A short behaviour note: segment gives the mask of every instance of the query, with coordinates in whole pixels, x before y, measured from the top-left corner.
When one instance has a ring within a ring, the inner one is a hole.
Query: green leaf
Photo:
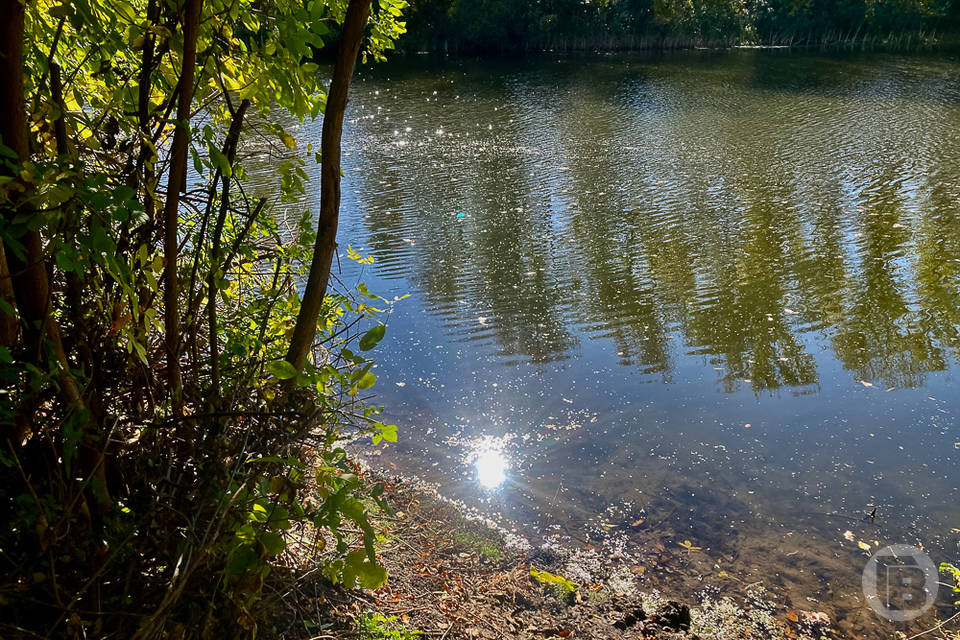
[[[92,236],[92,245],[95,250],[104,254],[110,254],[114,252],[116,248],[116,246],[103,227],[97,226],[94,230]]]
[[[259,557],[252,547],[246,545],[242,545],[234,549],[228,558],[226,565],[226,572],[231,575],[236,575],[244,573],[255,567],[259,560]]]
[[[119,202],[124,202],[132,198],[136,193],[132,188],[126,185],[120,185],[114,189],[113,195],[115,200]]]
[[[12,305],[4,299],[0,297],[0,313],[8,315],[16,315],[16,312]]]
[[[89,195],[89,202],[92,208],[97,210],[104,209],[109,205],[110,201],[109,197],[105,193],[95,192],[90,194]]]
[[[294,378],[298,373],[297,369],[290,363],[284,360],[278,360],[267,363],[266,368],[274,377],[283,380]]]
[[[397,442],[397,425],[377,425],[378,434],[382,436],[382,438],[388,442]]]
[[[367,389],[371,387],[375,384],[376,379],[375,375],[371,372],[367,372],[357,383],[357,387],[360,389]]]
[[[383,585],[387,579],[387,572],[382,566],[368,560],[366,552],[362,548],[351,552],[346,555],[343,573],[343,583],[348,588],[354,588],[357,584],[368,589],[375,589]]]
[[[372,349],[384,338],[386,328],[385,325],[377,325],[369,330],[359,341],[359,348],[364,351]]]
[[[368,589],[375,589],[381,587],[387,582],[388,575],[385,569],[381,566],[377,564],[366,561],[357,568],[357,578],[361,586]]]
[[[259,538],[269,556],[277,556],[284,551],[286,544],[284,538],[279,534],[272,532],[266,532]]]

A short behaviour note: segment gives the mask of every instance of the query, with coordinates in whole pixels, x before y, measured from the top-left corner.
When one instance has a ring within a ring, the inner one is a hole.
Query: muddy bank
[[[773,638],[841,638],[822,611],[787,607],[758,583],[744,588],[745,596],[733,598],[710,586],[680,598],[655,587],[649,576],[699,550],[692,545],[675,549],[651,548],[645,565],[605,544],[580,546],[557,540],[535,544],[503,527],[467,515],[460,505],[443,499],[426,487],[406,482],[393,482],[387,493],[394,513],[377,519],[379,555],[390,576],[388,585],[375,591],[344,591],[319,582],[302,587],[286,604],[285,636],[303,638],[397,638],[428,637],[455,640],[498,638],[694,639]]]

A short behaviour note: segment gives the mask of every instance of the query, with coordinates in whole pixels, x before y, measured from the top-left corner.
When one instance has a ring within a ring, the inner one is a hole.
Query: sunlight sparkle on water
[[[474,463],[477,473],[477,481],[484,487],[490,489],[496,488],[506,480],[507,461],[502,452],[492,449],[486,449],[478,452]]]

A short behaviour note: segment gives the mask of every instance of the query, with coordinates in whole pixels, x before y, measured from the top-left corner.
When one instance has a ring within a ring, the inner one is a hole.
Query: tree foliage
[[[325,111],[327,91],[315,58],[349,13],[368,0],[32,0],[4,3],[0,78],[5,88],[0,146],[0,444],[0,507],[7,525],[0,539],[5,568],[0,581],[0,635],[94,636],[106,633],[135,636],[254,634],[269,604],[262,589],[271,567],[296,538],[301,553],[322,557],[329,579],[371,587],[387,578],[376,559],[369,513],[380,492],[364,483],[337,443],[343,425],[359,426],[379,442],[396,440],[395,427],[377,422],[377,408],[365,405],[362,392],[374,383],[371,360],[350,348],[361,324],[373,322],[359,349],[372,349],[384,331],[377,319],[386,303],[366,290],[323,292],[307,359],[295,369],[285,359],[316,237],[308,210],[288,229],[275,218],[271,202],[252,195],[244,162],[248,146],[275,157],[281,201],[298,202],[306,191],[306,155],[278,117],[315,118]],[[382,59],[402,30],[403,0],[378,0],[355,35],[364,58]]]
[[[539,0],[535,2],[511,2],[507,0],[424,0],[413,5],[410,15],[410,32],[403,45],[410,49],[442,49],[466,52],[506,52],[537,49],[630,48],[731,44],[797,44],[848,41],[869,36],[883,38],[896,34],[955,28],[960,6],[955,0],[598,0]]]

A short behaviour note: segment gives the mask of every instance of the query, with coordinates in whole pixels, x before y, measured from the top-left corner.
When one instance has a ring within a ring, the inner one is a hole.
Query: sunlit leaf
[[[282,380],[291,379],[298,375],[297,369],[290,363],[284,360],[278,360],[267,363],[266,367],[267,371],[277,378]]]
[[[359,348],[364,351],[372,349],[382,340],[385,335],[386,325],[377,325],[366,332],[359,342]]]

